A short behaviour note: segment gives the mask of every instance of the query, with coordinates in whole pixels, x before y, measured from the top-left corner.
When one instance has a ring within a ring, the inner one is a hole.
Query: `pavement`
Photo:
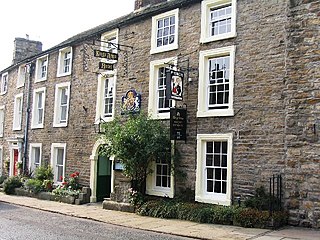
[[[250,228],[245,228],[233,226],[210,224],[202,224],[188,221],[163,219],[141,216],[131,213],[122,212],[102,209],[102,203],[92,203],[81,205],[72,205],[58,202],[42,200],[22,196],[8,195],[0,192],[0,202],[3,202],[12,204],[41,210],[80,218],[89,219],[105,223],[126,227],[180,236],[198,239],[227,240],[232,239],[240,240],[244,239],[249,240],[320,240],[320,230],[294,227],[286,227],[278,230],[274,230]]]

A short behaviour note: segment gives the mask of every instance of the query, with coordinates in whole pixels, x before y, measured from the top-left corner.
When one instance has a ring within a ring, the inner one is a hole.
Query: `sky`
[[[0,71],[10,66],[12,61],[14,41],[15,37],[20,37],[25,38],[28,34],[30,40],[34,40],[41,41],[43,45],[43,50],[50,48],[71,37],[79,33],[104,23],[121,16],[128,14],[134,10],[134,0],[43,0],[0,0],[0,7],[1,11],[0,18]]]

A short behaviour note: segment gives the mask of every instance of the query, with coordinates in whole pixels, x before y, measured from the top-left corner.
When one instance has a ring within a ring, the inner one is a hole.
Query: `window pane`
[[[57,164],[59,165],[63,165],[64,151],[64,149],[60,148],[58,148],[57,151]]]
[[[213,192],[213,181],[209,180],[207,182],[207,192]]]
[[[57,176],[56,180],[57,182],[61,182],[61,180],[63,177],[63,166],[57,166]]]

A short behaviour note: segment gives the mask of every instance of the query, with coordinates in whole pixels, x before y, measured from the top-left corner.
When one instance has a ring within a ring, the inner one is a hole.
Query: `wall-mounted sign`
[[[96,57],[105,58],[109,60],[118,60],[118,54],[116,53],[109,52],[98,50],[94,50],[94,56]]]
[[[186,138],[187,118],[187,110],[184,108],[171,108],[170,111],[170,139],[173,140],[185,140],[186,142]]]
[[[118,171],[123,171],[124,169],[124,167],[122,163],[118,160],[114,160],[113,170]]]
[[[167,69],[166,70],[166,86],[171,86],[166,89],[166,95],[168,99],[174,99],[180,101],[184,100],[183,99],[183,84],[184,74],[183,72]]]
[[[114,65],[112,64],[103,62],[99,62],[99,69],[106,70],[108,70],[113,71],[114,69]]]
[[[136,113],[140,112],[141,106],[141,95],[139,94],[134,90],[131,90],[127,91],[126,95],[122,97],[122,104],[121,106],[122,114],[132,113]]]

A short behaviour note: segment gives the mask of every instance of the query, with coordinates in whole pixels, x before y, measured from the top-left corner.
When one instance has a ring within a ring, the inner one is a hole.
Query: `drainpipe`
[[[28,135],[30,116],[30,104],[31,86],[31,77],[35,68],[34,63],[31,62],[26,65],[26,78],[27,86],[26,93],[27,91],[26,108],[27,106],[26,115],[26,120],[24,134],[24,146],[23,165],[23,173],[25,174],[27,173],[26,164],[27,157],[28,141]]]

